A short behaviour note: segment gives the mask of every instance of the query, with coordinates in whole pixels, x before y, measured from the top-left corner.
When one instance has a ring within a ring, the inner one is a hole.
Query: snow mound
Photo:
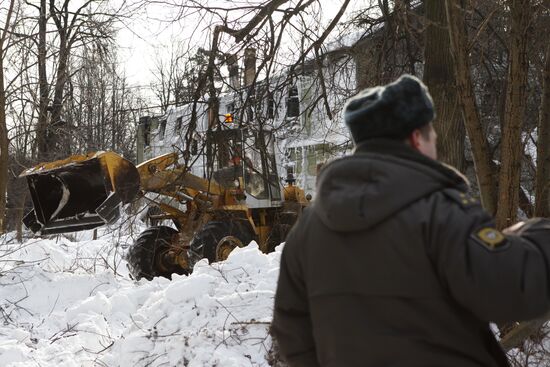
[[[206,259],[197,263],[193,273],[188,276],[175,275],[172,281],[162,278],[135,282],[129,278],[123,258],[125,248],[133,239],[118,232],[106,232],[96,241],[90,234],[80,234],[71,238],[57,236],[46,239],[31,239],[21,244],[16,243],[10,234],[0,238],[0,365],[8,367],[35,366],[268,366],[268,353],[271,348],[271,339],[268,334],[273,310],[273,300],[278,274],[282,245],[269,255],[260,252],[255,242],[234,251],[226,261],[209,265]]]

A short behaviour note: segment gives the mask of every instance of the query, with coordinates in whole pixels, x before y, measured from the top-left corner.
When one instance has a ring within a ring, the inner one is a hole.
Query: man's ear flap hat
[[[435,113],[432,99],[425,85],[416,77],[405,74],[391,84],[365,89],[348,101],[344,108],[344,120],[351,133],[352,138],[355,144],[369,139],[378,138],[405,139],[412,131],[429,123],[435,118]]]

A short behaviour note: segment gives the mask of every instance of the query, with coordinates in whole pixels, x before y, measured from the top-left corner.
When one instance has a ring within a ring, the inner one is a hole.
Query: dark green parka
[[[318,179],[317,197],[290,233],[283,251],[274,313],[273,330],[283,356],[293,366],[361,367],[406,366],[508,366],[507,359],[489,328],[489,322],[532,319],[550,309],[550,223],[542,219],[529,220],[520,229],[504,234],[494,229],[493,219],[466,193],[467,183],[456,171],[424,156],[400,142],[376,140],[359,147],[354,155],[337,160],[324,167]]]

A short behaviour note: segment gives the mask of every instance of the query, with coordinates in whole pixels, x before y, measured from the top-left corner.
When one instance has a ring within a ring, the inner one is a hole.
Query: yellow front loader
[[[225,259],[234,248],[243,246],[254,240],[263,252],[269,252],[282,242],[308,202],[303,190],[294,185],[294,177],[288,176],[285,185],[281,185],[265,152],[261,155],[263,167],[254,166],[240,143],[240,148],[231,150],[241,156],[231,158],[228,166],[218,164],[210,179],[199,177],[180,164],[176,153],[164,154],[136,166],[113,152],[101,152],[75,156],[62,160],[41,164],[22,173],[27,180],[34,208],[23,220],[26,227],[39,234],[51,234],[84,230],[115,222],[119,215],[120,205],[140,197],[156,209],[150,217],[156,221],[170,220],[175,226],[155,225],[142,232],[127,253],[128,266],[132,277],[151,279],[156,276],[170,277],[172,273],[188,274],[199,259],[206,258],[211,262]],[[233,141],[225,136],[222,141],[226,143]],[[229,135],[240,136],[237,131],[231,131]],[[225,154],[230,150],[216,149]]]

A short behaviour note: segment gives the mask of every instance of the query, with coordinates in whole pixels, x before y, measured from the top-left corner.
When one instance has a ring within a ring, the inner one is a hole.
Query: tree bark
[[[48,152],[48,145],[47,141],[48,129],[48,120],[47,111],[49,100],[49,87],[47,79],[46,60],[46,34],[47,18],[46,14],[47,10],[46,0],[41,0],[40,3],[39,28],[38,43],[38,60],[39,90],[40,98],[39,96],[38,117],[36,132],[37,144],[37,150],[38,156],[42,158],[45,157]]]
[[[549,195],[550,179],[550,88],[550,46],[547,46],[546,55],[545,67],[543,71],[543,92],[541,98],[539,113],[537,149],[537,164],[535,201],[535,216],[546,217],[550,217],[550,199]]]
[[[511,20],[509,44],[509,58],[510,58],[507,87],[504,124],[502,128],[501,155],[501,166],[499,174],[498,200],[499,204],[496,213],[496,224],[498,228],[505,228],[516,222],[518,210],[522,154],[523,146],[521,140],[521,134],[527,98],[527,87],[528,60],[526,51],[527,41],[527,31],[530,19],[530,0],[509,0]]]
[[[479,187],[481,200],[485,209],[491,213],[495,213],[496,209],[496,184],[491,162],[491,157],[488,147],[488,143],[482,128],[479,110],[475,98],[471,76],[471,69],[469,57],[468,40],[465,25],[465,19],[461,9],[459,0],[447,0],[445,1],[451,48],[451,53],[453,57],[454,65],[454,70],[459,103],[466,129],[471,145],[477,179]]]
[[[453,63],[451,52],[445,5],[441,0],[425,0],[424,4],[427,21],[426,39],[424,57],[424,80],[428,87],[433,99],[437,113],[434,126],[438,136],[437,144],[438,154],[440,160],[457,168],[461,171],[465,170],[464,146],[465,142],[465,129],[459,107],[454,80]]]
[[[10,1],[5,23],[2,31],[0,34],[0,233],[4,233],[6,229],[6,201],[8,178],[9,143],[7,130],[6,105],[6,93],[4,81],[4,46],[7,39],[7,30],[9,26],[15,3],[15,0]]]
[[[60,34],[60,41],[59,58],[56,73],[56,81],[54,87],[54,97],[52,102],[51,111],[50,128],[48,132],[48,149],[50,152],[61,153],[62,155],[66,155],[70,152],[64,150],[69,147],[62,146],[63,137],[62,135],[67,133],[63,129],[65,123],[62,119],[61,116],[63,108],[64,91],[67,80],[68,66],[68,61],[70,53],[70,46],[68,43],[65,29],[58,29],[58,33]]]
[[[6,226],[6,199],[8,175],[8,159],[9,155],[8,148],[9,145],[7,133],[6,114],[6,98],[4,82],[3,61],[3,43],[1,38],[0,41],[0,233],[4,233]]]
[[[24,189],[17,199],[18,204],[16,209],[15,211],[16,221],[15,219],[16,227],[16,238],[19,243],[22,243],[23,237],[22,221],[25,214],[25,203],[27,198],[28,190]]]

